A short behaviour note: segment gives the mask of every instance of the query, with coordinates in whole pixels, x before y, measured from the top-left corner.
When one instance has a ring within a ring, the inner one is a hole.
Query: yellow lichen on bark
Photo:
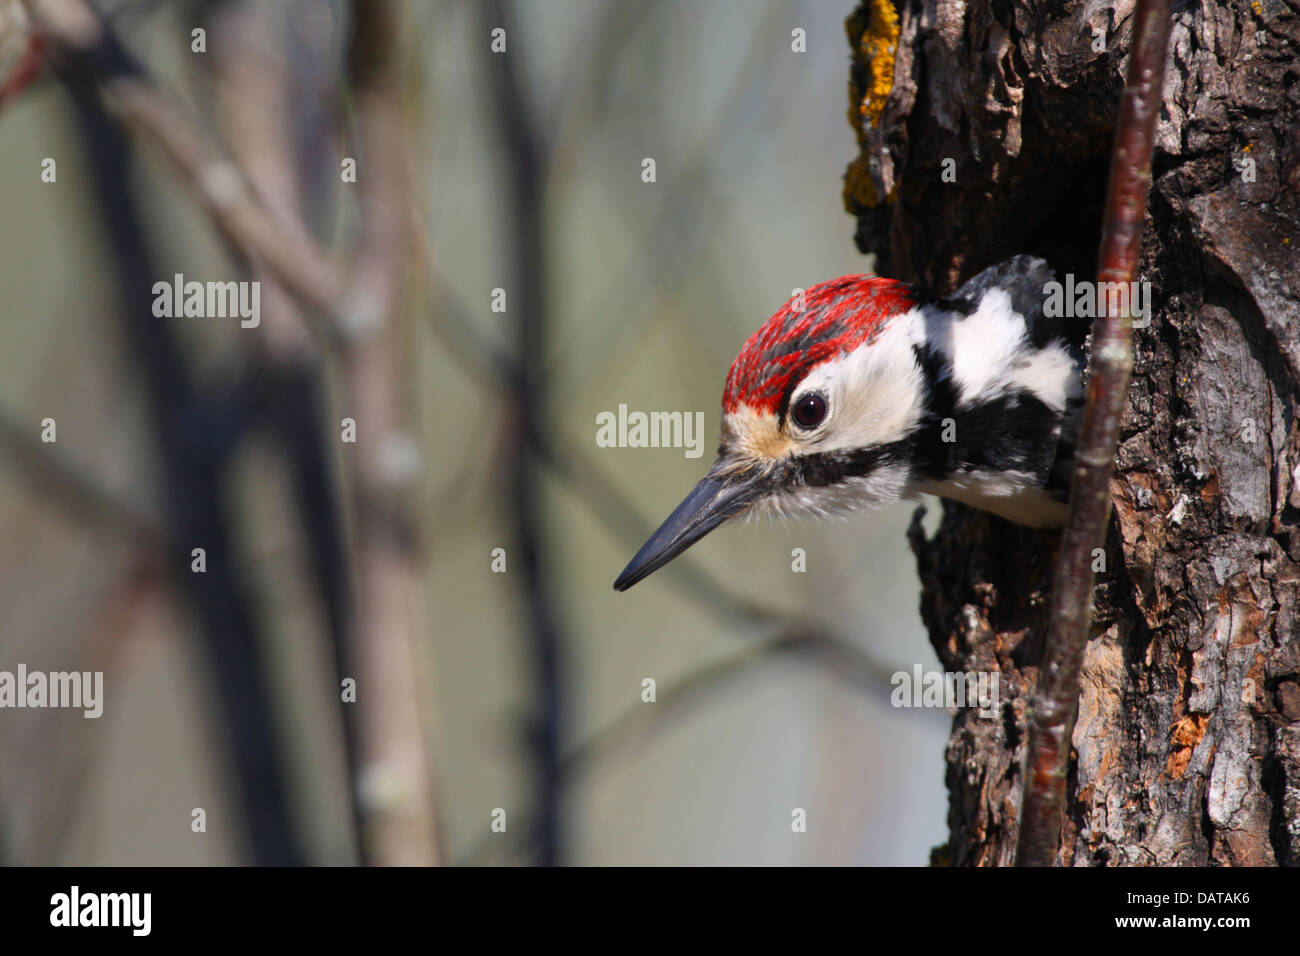
[[[860,149],[865,147],[867,129],[877,126],[893,88],[895,61],[900,30],[899,17],[892,0],[864,0],[845,23],[852,49],[853,68],[850,72],[848,120],[855,133]],[[870,174],[865,156],[860,154],[847,169],[844,193],[846,205],[852,213],[855,207],[875,207],[880,201],[875,184]],[[885,201],[892,201],[893,196],[886,196]]]
[[[869,18],[860,41],[861,54],[866,63],[869,77],[858,108],[864,122],[874,126],[878,123],[889,95],[893,88],[895,59],[899,34],[899,19],[892,0],[868,0]]]

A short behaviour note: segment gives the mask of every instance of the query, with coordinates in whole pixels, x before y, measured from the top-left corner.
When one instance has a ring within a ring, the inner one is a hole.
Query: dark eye
[[[827,412],[827,403],[825,398],[821,393],[811,392],[800,397],[792,407],[791,416],[796,425],[803,429],[813,429],[825,419]]]

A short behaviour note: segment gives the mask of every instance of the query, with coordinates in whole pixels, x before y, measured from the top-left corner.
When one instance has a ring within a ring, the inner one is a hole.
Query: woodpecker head
[[[1031,526],[1058,524],[1064,515],[1061,489],[1068,486],[1067,462],[1081,402],[1078,356],[1057,338],[1042,314],[1044,286],[1053,276],[1043,261],[1021,256],[979,274],[950,299],[937,300],[904,283],[879,277],[847,276],[814,286],[773,315],[745,344],[726,377],[718,457],[706,475],[643,546],[614,584],[623,591],[685,550],[723,522],[743,515],[830,516],[930,492],[954,498]]]

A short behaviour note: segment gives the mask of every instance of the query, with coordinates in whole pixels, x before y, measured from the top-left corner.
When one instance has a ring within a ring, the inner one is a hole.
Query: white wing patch
[[[1082,397],[1082,387],[1075,362],[1063,345],[1058,342],[1041,349],[1029,352],[1015,364],[1009,377],[1013,385],[1031,392],[1058,414],[1063,413],[1068,401],[1076,401]]]
[[[953,317],[944,324],[947,334],[933,344],[949,359],[958,391],[958,406],[964,406],[1005,393],[1008,387],[1007,374],[1017,353],[1023,350],[1026,330],[1023,318],[1012,310],[1010,296],[1004,290],[994,289],[985,293],[976,311],[963,318]]]
[[[964,317],[929,309],[925,317],[929,347],[945,355],[953,370],[953,378],[958,390],[958,408],[966,407],[1021,389],[1029,391],[1055,412],[1063,412],[1068,399],[1080,397],[1080,389],[1073,361],[1062,343],[1054,343],[1043,349],[1035,349],[1028,341],[1024,316],[1014,311],[1009,294],[1004,289],[990,289],[984,293],[975,311]]]

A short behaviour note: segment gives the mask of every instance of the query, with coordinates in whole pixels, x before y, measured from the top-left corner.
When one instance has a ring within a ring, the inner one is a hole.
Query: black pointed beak
[[[765,494],[765,470],[758,468],[737,472],[729,468],[724,470],[720,459],[654,533],[633,558],[614,583],[615,590],[624,591],[673,559],[725,521],[741,514]]]

